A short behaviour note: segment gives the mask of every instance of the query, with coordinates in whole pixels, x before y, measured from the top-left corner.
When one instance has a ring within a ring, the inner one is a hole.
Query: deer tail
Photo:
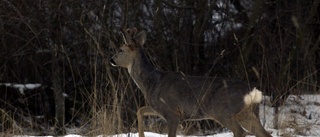
[[[250,105],[256,103],[260,103],[262,100],[262,92],[254,87],[252,91],[250,91],[250,93],[245,95],[244,97],[244,101],[246,105]]]

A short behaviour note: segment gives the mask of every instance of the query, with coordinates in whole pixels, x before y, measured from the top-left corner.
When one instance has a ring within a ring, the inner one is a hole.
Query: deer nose
[[[112,66],[116,66],[116,64],[114,60],[112,59],[110,59],[110,63]]]

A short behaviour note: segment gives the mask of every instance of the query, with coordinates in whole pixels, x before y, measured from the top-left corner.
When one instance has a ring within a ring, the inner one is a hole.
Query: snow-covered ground
[[[260,118],[263,124],[268,131],[272,133],[272,136],[277,137],[287,136],[289,137],[293,136],[294,137],[320,137],[320,95],[290,95],[287,100],[283,106],[279,108],[279,129],[277,130],[273,129],[274,115],[274,109],[270,105],[270,101],[269,103],[270,98],[265,96],[262,104],[260,108]],[[127,134],[107,135],[101,135],[96,137],[110,136],[111,137],[138,137],[138,133],[125,133]],[[233,137],[233,135],[230,131],[225,133],[221,133],[207,136],[205,137]],[[146,137],[165,137],[168,135],[149,132],[145,132]],[[74,134],[69,134],[64,137],[82,137],[82,136]],[[32,136],[28,136],[18,135],[17,137],[34,137]],[[178,135],[178,137],[185,137],[185,135]],[[196,137],[194,136],[187,136],[190,137]],[[247,137],[253,137],[252,135]]]
[[[283,106],[279,108],[278,121],[279,130],[273,130],[277,134],[272,134],[281,136],[285,135],[290,136],[294,135],[307,136],[311,136],[320,137],[320,95],[290,95]],[[267,96],[264,101],[267,105],[261,105],[260,110],[260,118],[262,122],[265,121],[265,129],[273,129],[273,124],[275,117],[274,113],[274,109],[268,105],[269,99]]]

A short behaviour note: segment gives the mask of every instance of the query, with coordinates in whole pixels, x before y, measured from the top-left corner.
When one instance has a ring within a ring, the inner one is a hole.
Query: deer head
[[[127,68],[130,70],[131,67],[136,57],[138,51],[137,49],[141,47],[145,44],[147,33],[144,31],[138,32],[136,28],[132,28],[130,29],[126,29],[128,30],[122,32],[124,44],[123,43],[120,47],[120,50],[111,58],[110,63],[114,66],[118,66]]]

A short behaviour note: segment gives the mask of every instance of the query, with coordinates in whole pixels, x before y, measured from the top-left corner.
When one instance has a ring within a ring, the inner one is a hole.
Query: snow
[[[70,96],[66,93],[64,92],[63,91],[62,96],[66,98]]]
[[[34,83],[22,84],[6,83],[0,83],[0,85],[4,85],[5,86],[14,88],[19,90],[20,93],[24,95],[24,93],[25,95],[24,90],[31,90],[41,87],[41,84],[39,83]]]
[[[260,119],[267,131],[271,133],[273,137],[289,136],[298,137],[320,137],[320,94],[316,95],[290,95],[283,106],[279,108],[279,112],[278,116],[279,122],[279,130],[273,129],[273,123],[275,118],[274,115],[274,108],[270,106],[270,97],[266,96],[263,97],[263,101],[260,107]],[[99,135],[95,137],[106,137],[104,136],[113,137],[138,137],[138,133],[122,133],[124,134],[108,135]],[[228,132],[211,135],[205,136],[202,137],[233,137],[232,132]],[[150,132],[145,132],[145,137],[167,137],[167,134],[161,134]],[[70,134],[63,137],[83,137],[80,135]],[[34,136],[28,136],[21,135],[13,137],[36,137]],[[185,135],[177,135],[177,137],[186,137]],[[246,137],[253,137],[255,136],[249,135]],[[187,137],[197,137],[195,136],[188,136]],[[51,135],[46,137],[52,137]]]
[[[111,135],[107,137],[139,137],[138,133],[128,133],[127,134],[123,134]],[[168,136],[164,134],[160,134],[151,132],[145,132],[145,136],[148,137],[166,137]],[[218,134],[207,136],[205,137],[233,137],[233,135],[230,131],[230,133],[224,133]],[[66,137],[83,137],[80,135],[71,134],[69,135],[63,136]],[[35,136],[13,136],[16,137],[37,137]],[[186,137],[186,136],[182,135],[177,135],[177,137]],[[106,137],[106,135],[98,135],[100,136],[96,136],[99,137]],[[188,136],[189,137],[199,137],[197,136]],[[45,136],[48,137],[54,137],[52,136]],[[249,135],[248,137],[250,137]]]
[[[107,137],[105,136],[110,137],[139,137],[138,133],[128,133],[126,134],[109,135],[99,135],[96,137]],[[222,133],[211,135],[205,136],[201,136],[204,137],[233,137],[233,134],[230,132],[226,133]],[[150,132],[145,132],[145,137],[167,137],[167,135],[163,134],[161,134]],[[69,134],[71,135],[66,135],[63,137],[82,137],[84,136],[73,134]],[[200,137],[198,136],[189,136],[181,135],[177,135],[177,137]],[[13,136],[16,137],[40,137],[38,136]],[[282,136],[273,135],[273,137],[280,137]],[[248,137],[253,137],[255,136],[247,135],[249,136],[245,136]],[[305,136],[294,136],[297,137],[307,137]],[[42,136],[45,137],[54,137],[52,136]],[[307,136],[309,137],[313,137],[313,136]],[[315,135],[314,137],[317,137]]]

